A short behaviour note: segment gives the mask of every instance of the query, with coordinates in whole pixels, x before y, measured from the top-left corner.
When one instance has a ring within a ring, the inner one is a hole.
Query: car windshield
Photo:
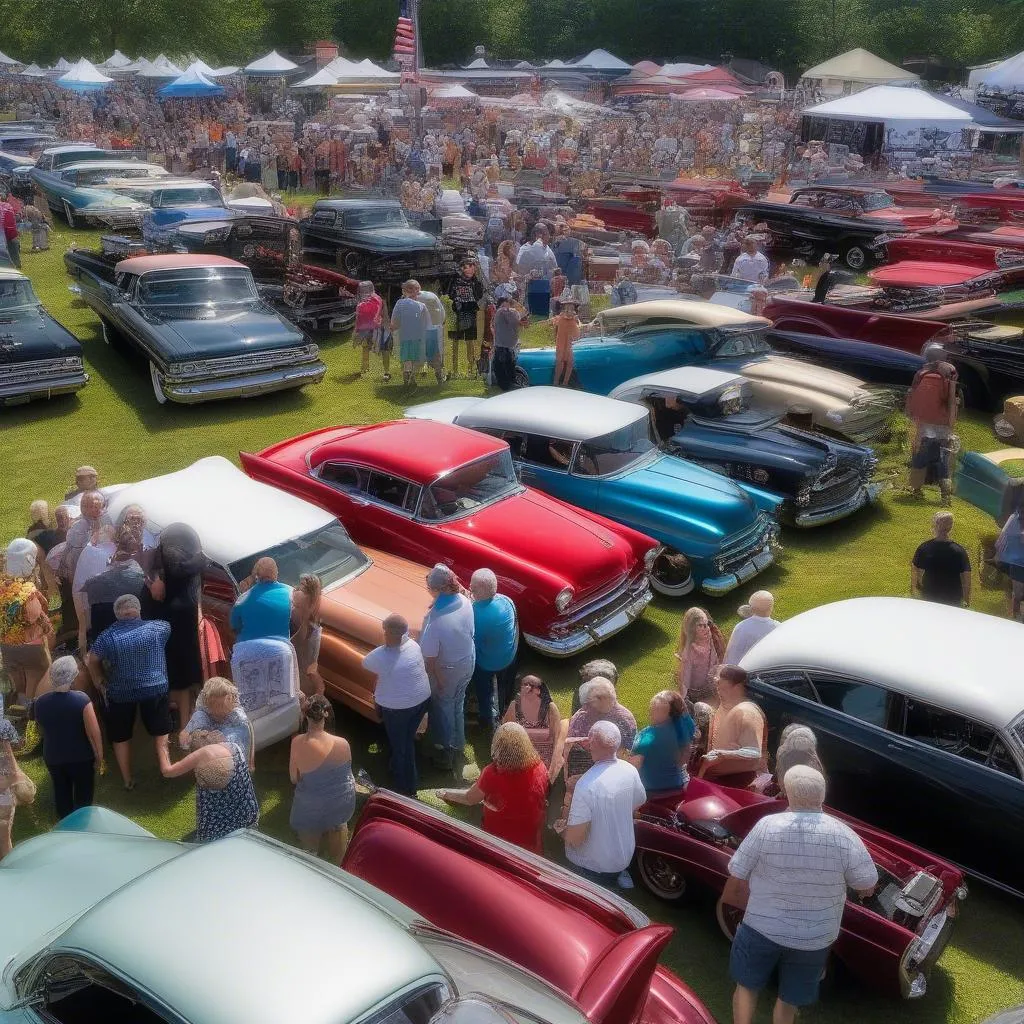
[[[649,418],[643,417],[626,427],[583,443],[579,447],[572,470],[576,475],[601,476],[619,472],[642,459],[656,447],[651,435]]]
[[[872,192],[865,195],[863,203],[863,208],[867,211],[871,211],[889,208],[895,206],[895,201],[891,196],[884,192]]]
[[[109,152],[98,149],[77,149],[58,153],[52,155],[53,167],[57,169],[73,164],[87,162],[105,160],[109,162],[112,158]],[[131,154],[122,154],[122,158]]]
[[[206,206],[224,206],[221,194],[215,188],[181,188],[183,189],[164,190],[160,192],[158,202],[154,204],[162,208],[199,205]]]
[[[101,168],[78,169],[66,172],[65,177],[79,186],[84,186],[96,184],[104,184],[116,179],[146,179],[160,176],[155,173],[153,168],[143,167]]]
[[[0,309],[4,310],[17,308],[37,304],[37,300],[33,292],[31,284],[28,280],[0,280]]]
[[[752,329],[748,327],[739,327],[732,329],[719,329],[718,334],[721,339],[714,351],[715,357],[742,356],[750,356],[768,354],[772,351],[768,341],[766,329]]]
[[[277,563],[280,581],[292,587],[298,586],[301,576],[308,573],[317,576],[325,588],[352,575],[369,564],[369,559],[351,539],[340,523],[333,522],[319,529],[266,550],[257,552],[229,565],[229,571],[236,582],[246,579],[250,575],[257,560],[262,557],[270,557]]]
[[[249,301],[258,298],[250,272],[246,269],[218,268],[205,272],[200,268],[179,272],[159,272],[145,275],[141,281],[140,300],[143,305],[197,305]]]
[[[349,229],[357,230],[381,227],[405,227],[409,226],[403,211],[399,208],[379,207],[360,210],[346,211],[344,215],[344,226]]]
[[[442,476],[425,490],[420,505],[420,518],[435,521],[457,517],[481,508],[516,492],[520,486],[515,473],[510,450],[506,449],[455,469]]]

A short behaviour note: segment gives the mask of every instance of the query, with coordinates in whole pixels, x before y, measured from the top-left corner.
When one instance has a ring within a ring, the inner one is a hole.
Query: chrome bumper
[[[544,655],[561,658],[569,657],[599,643],[624,629],[638,619],[652,599],[652,592],[645,578],[642,589],[628,597],[626,603],[615,603],[609,608],[599,612],[592,618],[577,624],[571,632],[562,637],[541,636],[524,634],[525,641],[531,648]]]
[[[32,400],[50,398],[77,392],[89,382],[89,376],[85,372],[66,375],[60,375],[48,380],[23,381],[15,384],[4,385],[0,382],[0,405],[13,405],[26,403]]]
[[[312,363],[249,374],[194,382],[176,382],[159,375],[161,387],[168,400],[184,404],[192,404],[227,398],[248,398],[290,388],[296,388],[321,381],[326,373],[326,367],[320,360]]]
[[[723,595],[731,591],[756,575],[773,563],[775,558],[770,540],[747,561],[734,571],[716,577],[704,579],[700,584],[702,591],[711,596],[718,596]]]
[[[803,528],[809,528],[829,524],[850,515],[866,505],[874,502],[889,485],[881,482],[871,482],[862,486],[851,499],[839,504],[810,512],[798,513],[794,520],[794,525]]]

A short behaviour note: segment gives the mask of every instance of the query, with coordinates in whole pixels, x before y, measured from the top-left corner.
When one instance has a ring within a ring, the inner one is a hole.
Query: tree
[[[308,44],[324,38],[330,38],[334,30],[337,6],[335,0],[263,0],[266,8],[266,22],[264,30],[264,45],[271,48],[297,53],[303,51]]]

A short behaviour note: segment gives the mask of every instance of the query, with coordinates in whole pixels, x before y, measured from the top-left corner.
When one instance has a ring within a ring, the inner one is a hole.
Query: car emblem
[[[752,473],[752,478],[755,483],[761,484],[766,483],[769,479],[770,474],[764,468],[755,468]]]

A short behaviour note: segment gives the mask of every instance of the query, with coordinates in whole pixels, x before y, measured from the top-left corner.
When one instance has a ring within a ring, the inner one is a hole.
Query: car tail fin
[[[593,964],[583,978],[574,998],[591,1024],[622,1024],[640,1019],[641,1010],[648,997],[652,977],[657,967],[659,955],[668,943],[673,931],[669,926],[651,925],[644,928],[624,933],[616,938]]]

